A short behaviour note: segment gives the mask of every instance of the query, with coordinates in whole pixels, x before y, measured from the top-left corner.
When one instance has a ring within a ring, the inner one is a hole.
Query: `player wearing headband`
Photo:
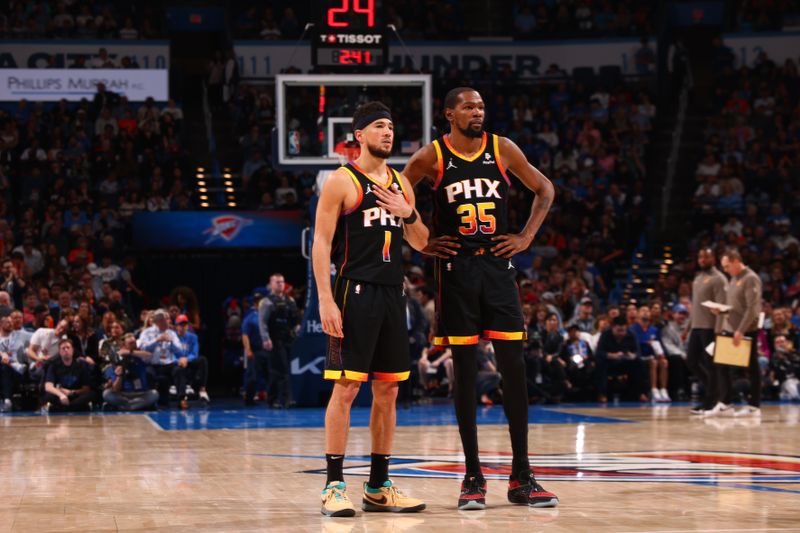
[[[399,381],[408,379],[410,363],[402,264],[402,238],[419,251],[427,246],[428,232],[414,208],[414,194],[406,178],[385,163],[392,150],[394,134],[390,110],[380,102],[369,102],[359,107],[353,115],[354,134],[361,147],[360,157],[335,170],[324,184],[317,209],[312,259],[319,297],[321,322],[328,339],[324,378],[335,381],[325,420],[327,479],[322,495],[322,514],[329,516],[354,516],[355,510],[347,495],[343,475],[343,464],[350,422],[350,409],[362,383],[372,377],[373,401],[370,424],[372,446],[370,478],[364,485],[362,510],[369,511],[412,512],[424,510],[425,504],[400,492],[388,478],[388,467],[396,421],[395,404]],[[331,284],[332,249],[336,271],[335,281]]]

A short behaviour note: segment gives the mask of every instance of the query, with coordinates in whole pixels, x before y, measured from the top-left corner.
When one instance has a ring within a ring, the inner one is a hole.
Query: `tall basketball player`
[[[359,107],[354,113],[352,127],[362,150],[358,158],[333,172],[323,186],[317,210],[312,259],[319,296],[321,322],[328,339],[324,377],[335,381],[325,417],[327,481],[322,494],[322,514],[329,516],[354,516],[355,510],[347,495],[343,475],[343,463],[350,423],[350,409],[362,383],[371,376],[373,399],[370,424],[372,446],[370,478],[364,485],[362,509],[368,511],[413,512],[426,508],[422,501],[405,496],[388,479],[388,467],[396,421],[395,407],[399,381],[408,379],[410,366],[401,252],[401,244],[404,237],[412,247],[422,250],[427,245],[428,231],[414,208],[414,193],[407,179],[386,164],[392,148],[394,133],[390,110],[380,102],[370,102]],[[336,259],[337,276],[331,289],[331,252],[334,235],[337,239]]]
[[[450,133],[422,148],[412,157],[403,173],[415,185],[424,178],[430,179],[434,190],[433,231],[437,237],[431,239],[426,251],[435,256],[438,293],[436,344],[451,346],[455,372],[454,402],[466,463],[466,474],[461,486],[458,509],[485,509],[486,485],[479,462],[476,415],[477,344],[480,338],[492,340],[503,381],[504,409],[508,419],[513,456],[508,492],[509,502],[550,508],[558,504],[557,497],[543,488],[534,478],[528,458],[528,404],[523,344],[526,335],[512,256],[529,248],[554,199],[554,189],[550,181],[528,162],[521,150],[511,140],[484,131],[485,110],[481,95],[472,88],[460,87],[450,91],[445,98],[445,116],[450,125]],[[507,205],[511,183],[510,172],[536,194],[529,219],[519,234],[507,233]]]

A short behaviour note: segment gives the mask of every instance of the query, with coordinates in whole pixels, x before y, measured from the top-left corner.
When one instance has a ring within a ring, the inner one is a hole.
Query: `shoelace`
[[[345,493],[344,494],[344,489],[337,487],[333,487],[331,488],[330,489],[331,493],[331,497],[336,499],[338,501],[343,501],[347,499],[347,497]]]
[[[393,485],[389,487],[388,486],[388,490],[390,495],[390,500],[395,501],[399,500],[403,495],[403,494],[398,488]]]

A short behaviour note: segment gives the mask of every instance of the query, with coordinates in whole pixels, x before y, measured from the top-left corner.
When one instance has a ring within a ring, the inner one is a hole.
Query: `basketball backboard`
[[[314,168],[319,169],[338,167],[343,159],[358,153],[353,144],[351,125],[352,115],[356,108],[367,101],[379,100],[391,108],[395,127],[395,144],[388,164],[401,168],[418,148],[431,141],[432,109],[431,79],[429,75],[393,75],[389,74],[361,75],[313,75],[277,75],[276,83],[277,126],[273,132],[273,151],[276,167],[288,169]]]

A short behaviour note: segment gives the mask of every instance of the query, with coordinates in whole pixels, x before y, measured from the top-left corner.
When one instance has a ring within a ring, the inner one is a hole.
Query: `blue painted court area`
[[[166,411],[147,413],[148,417],[164,430],[260,429],[283,428],[324,428],[324,408],[269,409],[258,407],[246,409],[234,404],[227,407],[223,405],[214,405],[208,409],[183,411]],[[401,426],[456,425],[455,413],[451,404],[431,404],[411,407],[407,409],[398,409],[397,424]],[[529,422],[533,424],[630,423],[630,421],[615,418],[557,411],[553,409],[535,406],[530,406],[529,411]],[[502,407],[494,406],[479,409],[477,413],[477,421],[479,425],[494,425],[507,423]],[[363,407],[353,407],[351,414],[351,427],[367,427],[369,423],[370,409]]]

